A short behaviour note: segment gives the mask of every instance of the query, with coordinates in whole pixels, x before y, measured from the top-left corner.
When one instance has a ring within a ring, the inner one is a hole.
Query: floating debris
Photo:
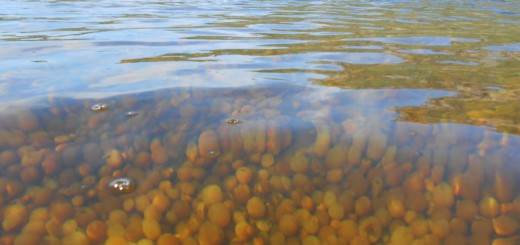
[[[237,119],[229,119],[225,122],[228,124],[233,124],[231,125],[235,124],[239,124],[243,122]]]
[[[130,111],[126,113],[126,115],[129,119],[130,118],[134,117],[138,115],[138,113],[134,111]]]
[[[136,185],[135,181],[131,179],[126,177],[121,177],[123,178],[118,178],[113,180],[108,183],[108,188],[113,192],[117,194],[126,194],[130,193],[135,190],[136,186]]]
[[[91,109],[91,110],[96,112],[100,111],[104,111],[108,109],[108,106],[105,104],[96,104],[92,106]]]

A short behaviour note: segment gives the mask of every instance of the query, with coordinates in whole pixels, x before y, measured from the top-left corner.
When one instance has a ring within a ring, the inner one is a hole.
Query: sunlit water
[[[0,192],[1,244],[222,244],[492,244],[519,244],[520,214],[520,7],[515,1],[110,1],[0,1]]]

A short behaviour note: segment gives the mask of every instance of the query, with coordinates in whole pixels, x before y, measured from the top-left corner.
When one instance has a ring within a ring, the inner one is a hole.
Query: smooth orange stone
[[[205,205],[209,206],[209,205],[220,202],[223,200],[223,194],[221,188],[217,185],[208,185],[202,189],[200,196]]]
[[[299,223],[297,219],[294,215],[288,214],[286,214],[281,217],[279,224],[279,229],[284,235],[289,236],[293,235],[298,231],[299,227]]]
[[[235,176],[239,184],[249,184],[253,178],[253,171],[248,167],[241,167],[236,170]]]
[[[240,239],[240,241],[247,241],[252,237],[253,233],[253,227],[244,221],[240,221],[242,222],[238,222],[235,227],[235,233],[236,237]]]
[[[380,222],[376,217],[372,216],[362,219],[359,225],[359,235],[360,235],[367,238],[370,243],[372,244],[378,241],[382,236],[383,232],[383,228]]]
[[[442,182],[435,187],[433,194],[433,201],[436,207],[442,208],[442,207],[446,208],[450,208],[453,206],[455,198],[451,186],[444,182]]]
[[[416,211],[417,213],[421,213],[427,210],[428,206],[428,201],[424,195],[420,192],[408,192],[406,196],[405,204],[407,209]]]
[[[39,189],[34,195],[33,198],[33,202],[37,205],[39,206],[46,205],[49,203],[53,195],[53,190],[52,190],[48,188],[41,188],[43,189]]]
[[[162,213],[166,212],[170,207],[171,206],[171,202],[169,198],[163,194],[158,194],[153,197],[151,205],[155,207],[157,209]]]
[[[210,130],[205,130],[199,137],[198,141],[198,145],[199,155],[206,158],[215,158],[219,156],[220,156],[221,152],[218,141],[218,137],[216,133],[214,131]]]
[[[412,243],[413,239],[413,235],[408,227],[402,226],[401,226],[392,232],[391,237],[391,243],[393,244],[408,245]]]
[[[257,197],[252,197],[254,198],[249,199],[246,206],[249,216],[255,219],[258,219],[263,218],[266,212],[266,206],[263,200]]]
[[[90,223],[95,219],[97,215],[92,208],[88,207],[83,207],[76,210],[74,219],[77,221],[78,225],[83,227],[88,225]]]
[[[439,219],[437,220],[430,220],[429,223],[430,229],[432,234],[436,236],[436,237],[440,239],[444,239],[450,232],[450,227],[448,221],[444,219]]]
[[[162,164],[166,163],[169,159],[168,152],[159,139],[155,139],[151,142],[150,146],[151,152],[151,158],[154,163],[159,165]]]
[[[42,244],[42,236],[40,236],[30,233],[23,233],[16,236],[16,237],[13,242],[13,245],[38,245]]]
[[[46,234],[48,232],[46,231],[45,224],[46,222],[38,220],[30,220],[23,228],[22,233],[31,233],[37,236],[42,236]]]
[[[372,209],[372,203],[370,199],[366,196],[362,196],[358,198],[357,198],[354,205],[355,213],[360,217],[365,215],[369,213]]]
[[[182,244],[180,240],[175,235],[168,233],[163,233],[158,239],[156,243],[156,245],[178,245]]]
[[[27,219],[29,215],[29,211],[28,211],[27,207],[24,206],[20,204],[15,204],[5,208],[4,212],[4,216],[2,222],[2,227],[4,232],[9,232],[14,230],[21,226]]]
[[[331,169],[327,171],[327,175],[326,176],[327,182],[332,184],[336,184],[342,181],[343,176],[343,172],[341,169],[337,168],[338,169]]]
[[[231,220],[231,214],[228,208],[222,203],[214,203],[216,204],[212,204],[208,210],[208,217],[211,222],[221,228],[223,228],[229,225]]]
[[[224,237],[224,235],[221,229],[215,225],[210,222],[204,222],[200,227],[198,235],[198,240],[200,244],[201,245],[215,245],[222,244]]]
[[[345,213],[342,205],[335,203],[336,204],[332,204],[328,209],[328,212],[329,216],[333,219],[340,220],[344,217]]]
[[[251,195],[251,188],[247,185],[243,184],[239,184],[234,188],[233,193],[236,200],[237,201],[240,203],[245,204],[249,199]]]
[[[142,223],[142,230],[145,236],[149,239],[153,241],[157,240],[159,236],[160,236],[162,231],[160,226],[158,222],[155,220],[145,218]]]
[[[405,182],[405,187],[408,192],[420,192],[424,191],[425,186],[424,182],[424,178],[422,174],[419,172],[415,172],[408,176],[408,177]]]
[[[416,239],[424,236],[430,232],[429,224],[428,223],[425,219],[420,218],[415,220],[410,224],[410,230]]]
[[[460,200],[462,201],[457,201],[456,206],[456,211],[457,217],[458,217],[465,221],[470,222],[474,220],[477,215],[479,211],[479,207],[473,201],[467,200]]]
[[[96,243],[104,241],[107,237],[107,225],[103,222],[99,220],[95,220],[91,222],[90,223],[86,229],[86,233],[88,240],[94,243]]]
[[[113,168],[118,168],[122,166],[124,160],[122,154],[117,150],[115,149],[111,149],[106,156],[106,164],[112,167]]]
[[[104,244],[107,245],[127,245],[127,242],[124,237],[118,236],[112,236],[108,238]]]
[[[143,220],[138,216],[133,216],[131,217],[130,217],[129,221],[126,227],[125,228],[125,238],[129,241],[136,241],[144,237],[143,229],[142,228]]]
[[[494,230],[497,235],[504,236],[508,236],[516,234],[520,229],[520,225],[518,221],[514,218],[506,215],[502,215],[492,220]]]
[[[493,192],[496,199],[500,202],[509,202],[513,199],[514,195],[516,192],[515,177],[512,172],[508,172],[504,170],[499,170],[495,173],[494,177],[493,186]]]
[[[358,232],[358,224],[355,222],[351,220],[345,220],[340,222],[337,232],[339,237],[343,238],[346,242],[349,242],[357,236]]]
[[[325,159],[325,163],[328,169],[340,168],[344,166],[343,165],[347,163],[347,156],[348,148],[342,144],[338,144],[332,148],[328,151]]]

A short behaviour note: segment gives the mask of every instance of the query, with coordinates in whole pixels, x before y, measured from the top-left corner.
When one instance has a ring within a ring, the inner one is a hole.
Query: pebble
[[[156,243],[158,245],[180,245],[181,243],[181,242],[175,235],[168,233],[163,233],[158,239]]]
[[[142,223],[142,229],[143,233],[146,237],[147,238],[153,241],[157,240],[161,234],[162,230],[161,231],[161,227],[158,222],[158,221],[151,219],[149,219],[145,218]]]
[[[198,139],[198,152],[200,156],[207,158],[215,158],[221,155],[217,134],[213,131],[211,130],[207,130],[202,133],[201,134]]]
[[[239,221],[235,226],[235,234],[237,238],[241,241],[247,241],[252,237],[253,233],[253,228],[251,225],[244,221]]]
[[[493,227],[496,234],[500,236],[508,236],[516,234],[518,235],[518,233],[517,233],[520,229],[520,225],[518,221],[514,218],[510,216],[506,215],[501,215],[492,220]]]
[[[280,232],[281,232],[286,236],[291,236],[295,234],[299,229],[299,223],[297,219],[294,215],[289,214],[285,214],[280,218],[279,227]]]
[[[283,103],[279,98],[271,99],[265,94],[254,95],[252,101],[239,99],[221,107],[213,104],[210,111],[185,99],[193,96],[203,98],[207,94],[186,92],[169,101],[159,103],[153,108],[135,108],[151,111],[144,117],[125,119],[121,108],[114,113],[65,114],[65,109],[55,109],[52,120],[31,111],[25,111],[15,118],[19,124],[14,128],[0,121],[0,165],[7,175],[0,177],[0,202],[3,234],[0,238],[1,244],[161,244],[218,244],[239,243],[258,244],[477,244],[514,244],[519,229],[520,200],[514,172],[506,168],[497,137],[470,136],[487,144],[457,146],[458,139],[443,132],[443,127],[416,125],[376,128],[377,123],[350,109],[338,108],[338,113],[349,112],[353,119],[334,121],[306,121],[301,125],[309,128],[308,132],[295,131],[289,124],[301,122],[300,112],[285,114],[277,109]],[[215,124],[205,122],[217,113],[235,116],[240,113],[246,123],[234,118]],[[173,118],[170,124],[154,117],[168,115],[174,103],[181,118]],[[298,100],[286,106],[296,109],[304,105]],[[98,104],[96,111],[108,110],[107,104]],[[255,112],[270,118],[257,120]],[[132,117],[138,115],[130,110],[125,116]],[[514,146],[514,141],[503,144]],[[365,127],[375,132],[363,131]]]
[[[2,225],[3,231],[8,232],[12,231],[21,226],[24,224],[29,216],[29,210],[23,205],[19,204],[15,204],[13,205],[5,207],[4,216],[2,221]]]
[[[362,219],[359,224],[359,235],[366,237],[371,244],[375,243],[382,237],[383,233],[383,228],[379,220],[375,217],[374,218],[373,216]]]
[[[413,235],[408,227],[401,226],[396,229],[396,230],[392,232],[390,241],[392,245],[407,245],[412,244],[412,243],[414,239]]]
[[[258,197],[251,197],[247,202],[246,208],[248,213],[251,218],[255,219],[259,219],[263,218],[266,212],[266,206],[263,200]]]
[[[151,152],[151,159],[154,163],[158,165],[164,164],[169,161],[169,157],[167,149],[164,147],[159,139],[155,139],[151,142],[150,146]]]
[[[223,228],[229,225],[231,220],[231,214],[228,208],[222,203],[215,203],[210,206],[208,210],[208,218],[212,223],[221,228]]]
[[[98,243],[104,241],[107,237],[107,225],[103,222],[99,220],[95,220],[91,222],[87,225],[86,231],[86,235],[89,241],[93,243]]]
[[[433,202],[435,205],[435,207],[443,208],[449,208],[453,206],[455,198],[451,186],[444,182],[442,182],[435,187],[433,194]]]
[[[210,205],[215,203],[222,202],[223,198],[223,194],[221,188],[217,185],[209,185],[203,188],[200,195],[202,201],[203,201],[206,206],[210,206]]]
[[[200,227],[200,229],[198,235],[198,240],[201,245],[215,245],[222,244],[223,238],[224,240],[224,235],[221,229],[215,225],[210,222],[204,222]]]

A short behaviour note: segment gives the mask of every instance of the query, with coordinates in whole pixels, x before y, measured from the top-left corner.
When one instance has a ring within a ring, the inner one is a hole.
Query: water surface
[[[494,242],[518,243],[520,215],[520,52],[520,9],[516,1],[89,1],[0,1],[0,203],[2,223],[1,244],[151,244],[199,243],[204,244],[252,243],[257,244],[420,244],[490,244]],[[107,183],[122,177],[133,180],[133,187],[118,194]]]

